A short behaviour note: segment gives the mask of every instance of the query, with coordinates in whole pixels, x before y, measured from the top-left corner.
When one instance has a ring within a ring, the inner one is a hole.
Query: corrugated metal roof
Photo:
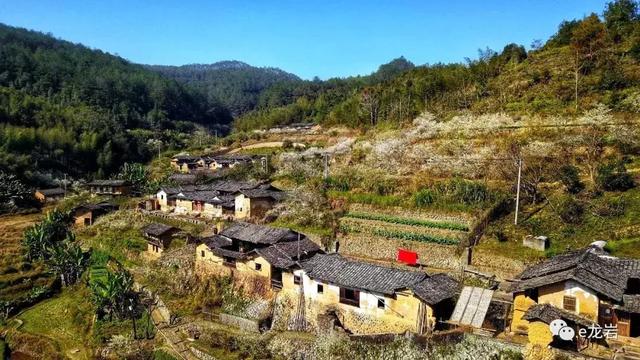
[[[454,323],[481,328],[488,310],[494,291],[477,287],[464,287],[461,293],[452,315],[450,321]]]

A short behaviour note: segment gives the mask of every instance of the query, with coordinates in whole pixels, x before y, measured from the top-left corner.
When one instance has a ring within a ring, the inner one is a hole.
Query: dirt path
[[[279,141],[273,141],[271,142],[265,142],[253,144],[248,145],[239,147],[228,152],[228,154],[232,154],[244,150],[252,149],[265,148],[282,147],[284,143],[285,142]],[[297,147],[304,148],[306,144],[298,143],[293,143],[292,146]]]

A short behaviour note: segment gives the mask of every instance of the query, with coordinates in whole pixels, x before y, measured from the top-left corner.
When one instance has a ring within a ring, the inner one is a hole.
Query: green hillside
[[[87,176],[104,176],[118,169],[124,161],[139,162],[148,160],[157,150],[157,140],[166,148],[183,146],[184,140],[177,135],[194,131],[198,127],[217,127],[223,130],[230,121],[230,115],[221,107],[208,101],[200,95],[139,65],[132,64],[122,58],[65,41],[41,33],[0,24],[0,167],[35,184],[46,182],[46,174],[66,172],[72,177]]]
[[[273,85],[284,82],[298,83],[302,80],[295,75],[276,68],[258,68],[239,61],[224,61],[211,64],[194,64],[179,66],[168,66],[158,65],[146,66],[150,69],[158,72],[164,76],[185,84],[199,92],[212,101],[219,102],[234,115],[239,115],[256,108],[260,100],[261,94]]]
[[[373,75],[369,77],[327,81],[314,84],[300,84],[281,93],[297,95],[287,103],[273,102],[236,120],[235,127],[240,131],[286,123],[312,121],[330,125],[340,124],[355,127],[369,127],[384,123],[395,125],[408,123],[421,113],[427,111],[446,118],[462,111],[471,111],[475,113],[504,112],[514,115],[538,114],[573,115],[602,103],[617,112],[640,112],[640,23],[637,3],[629,0],[620,0],[608,4],[601,16],[593,14],[579,20],[566,21],[560,24],[556,33],[545,43],[536,40],[528,51],[520,44],[508,44],[500,52],[489,49],[479,50],[478,57],[459,64],[433,64],[404,69],[389,77]]]

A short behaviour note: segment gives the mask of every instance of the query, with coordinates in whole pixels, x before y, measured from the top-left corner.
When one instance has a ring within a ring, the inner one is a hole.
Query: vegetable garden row
[[[358,212],[349,212],[344,216],[351,218],[382,221],[397,224],[417,226],[450,230],[461,231],[468,231],[469,229],[467,225],[458,223],[439,221],[424,220],[408,218],[399,217],[381,214],[366,213]]]

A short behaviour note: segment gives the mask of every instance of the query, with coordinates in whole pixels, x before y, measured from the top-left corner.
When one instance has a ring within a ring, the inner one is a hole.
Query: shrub
[[[602,205],[596,206],[595,211],[599,216],[608,217],[614,217],[623,215],[625,213],[626,203],[624,198],[620,197],[617,198],[607,199]]]
[[[607,191],[625,191],[634,187],[635,183],[633,178],[627,171],[623,162],[619,161],[612,161],[599,167],[597,171],[596,182],[598,187]]]
[[[559,170],[559,178],[562,183],[565,187],[566,191],[572,194],[576,194],[580,192],[584,189],[584,185],[581,181],[579,175],[578,169],[574,166],[570,165],[564,165]]]
[[[571,196],[567,196],[560,200],[556,210],[561,219],[566,223],[571,224],[577,224],[581,222],[583,217],[584,209],[583,205]]]
[[[351,188],[349,180],[343,177],[335,176],[337,177],[328,177],[325,181],[327,188],[336,190],[341,191],[349,191]]]
[[[469,205],[480,204],[491,200],[492,196],[490,190],[483,184],[476,182],[457,178],[448,182],[448,183],[439,185],[439,192],[449,197],[453,200],[457,202]]]
[[[422,189],[414,195],[413,199],[416,207],[425,207],[432,204],[435,200],[435,196],[434,192],[430,189]]]

